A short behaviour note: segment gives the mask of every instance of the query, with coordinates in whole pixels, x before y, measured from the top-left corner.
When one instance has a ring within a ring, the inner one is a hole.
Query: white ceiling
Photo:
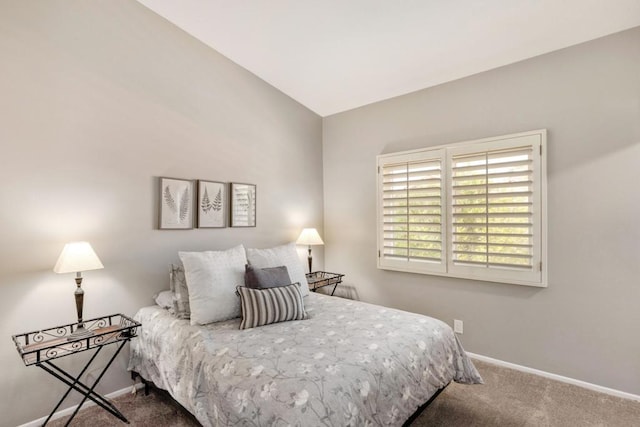
[[[241,66],[245,68],[320,115],[325,116],[446,82],[576,44],[640,25],[640,0],[171,0],[138,0],[138,1]]]

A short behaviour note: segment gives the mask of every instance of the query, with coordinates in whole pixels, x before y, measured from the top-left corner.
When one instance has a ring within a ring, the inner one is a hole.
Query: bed
[[[239,330],[240,318],[193,327],[188,320],[180,320],[158,305],[140,309],[134,318],[142,324],[139,336],[132,342],[129,369],[164,390],[195,416],[202,425],[347,426],[402,425],[451,381],[467,384],[479,384],[483,381],[450,327],[441,321],[425,316],[351,300],[311,293],[304,301],[308,319],[278,323],[257,328]]]

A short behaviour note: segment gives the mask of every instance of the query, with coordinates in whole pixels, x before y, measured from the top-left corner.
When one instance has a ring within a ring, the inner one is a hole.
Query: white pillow
[[[249,264],[257,268],[268,268],[282,266],[286,266],[292,283],[300,282],[301,294],[306,297],[309,293],[308,283],[304,272],[304,268],[297,252],[296,245],[294,242],[287,244],[267,249],[259,249],[247,248],[247,257]]]
[[[190,319],[191,325],[212,323],[241,316],[240,301],[236,294],[236,286],[244,284],[244,272],[247,261],[244,247],[241,245],[225,251],[185,252],[178,252],[184,267],[186,280],[189,293],[189,303],[191,314]]]
[[[167,310],[173,314],[174,312],[173,306],[174,302],[174,293],[170,290],[166,290],[157,294],[154,298],[157,305]]]

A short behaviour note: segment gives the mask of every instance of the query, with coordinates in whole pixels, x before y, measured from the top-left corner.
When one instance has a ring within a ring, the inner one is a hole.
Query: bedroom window
[[[378,268],[411,272],[535,286],[546,286],[544,255],[546,219],[544,213],[546,191],[544,146],[547,133],[543,130],[385,155],[378,155]]]

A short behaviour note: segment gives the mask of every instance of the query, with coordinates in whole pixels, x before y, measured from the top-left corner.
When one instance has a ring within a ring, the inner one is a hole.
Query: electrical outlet
[[[454,322],[454,332],[459,334],[463,334],[463,322],[464,321],[455,319]]]

